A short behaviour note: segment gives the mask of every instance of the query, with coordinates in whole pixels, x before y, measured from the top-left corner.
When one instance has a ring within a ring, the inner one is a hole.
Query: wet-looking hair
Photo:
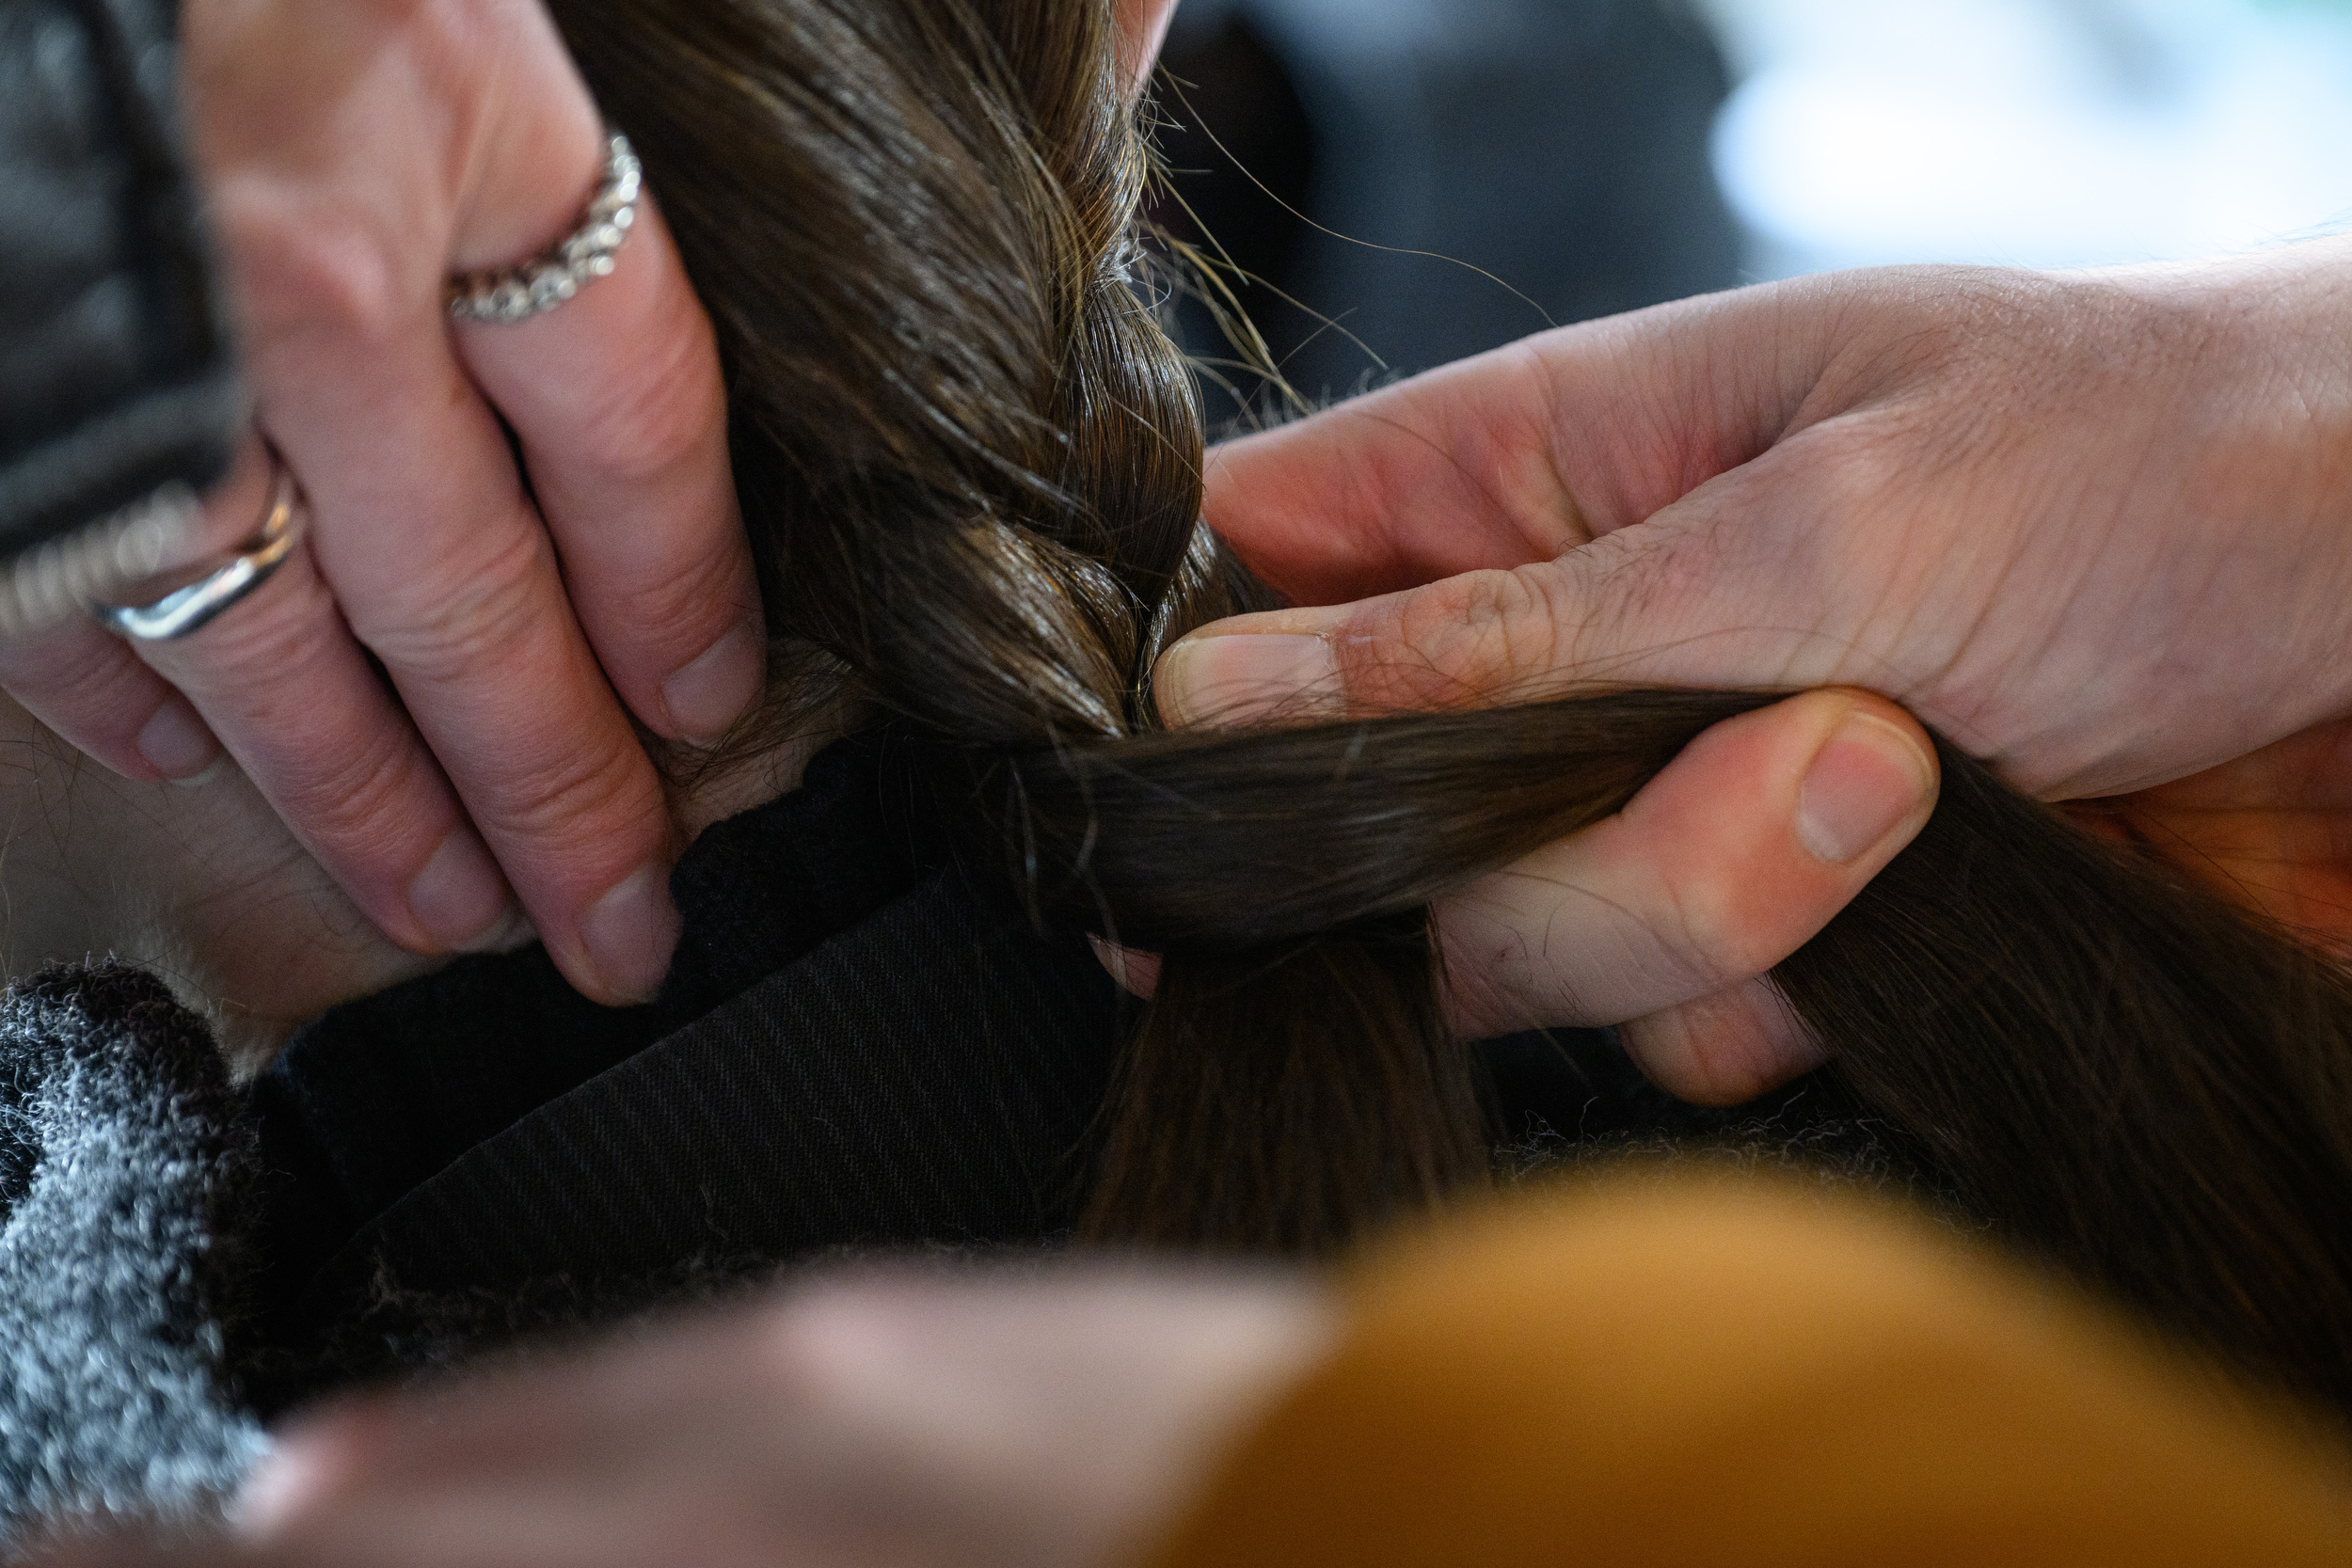
[[[1760,694],[1617,691],[1497,710],[1252,732],[1164,733],[1148,690],[1152,657],[1176,634],[1273,599],[1199,522],[1203,435],[1192,377],[1137,288],[1134,225],[1149,166],[1120,85],[1108,0],[557,0],[554,8],[610,116],[635,138],[720,338],[731,391],[736,471],[779,642],[778,724],[847,692],[885,716],[971,867],[1008,883],[1037,921],[1082,926],[1168,957],[1109,1104],[1084,1233],[1097,1240],[1311,1254],[1488,1176],[1490,1154],[1468,1051],[1444,1026],[1430,900],[1616,809],[1704,726],[1770,700]],[[1942,801],[1918,841],[1774,977],[1865,1104],[1930,1149],[1970,1212],[2233,1360],[2352,1408],[2352,992],[2337,968],[2154,861],[2081,832],[1945,745]]]

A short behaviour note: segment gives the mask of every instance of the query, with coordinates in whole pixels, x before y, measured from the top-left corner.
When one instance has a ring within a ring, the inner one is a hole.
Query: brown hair
[[[1139,293],[1134,224],[1147,156],[1120,90],[1107,0],[557,0],[555,8],[610,114],[635,137],[721,337],[732,391],[737,475],[785,654],[781,722],[846,689],[885,712],[969,863],[1007,880],[1038,921],[1074,923],[1168,957],[1110,1106],[1085,1234],[1153,1244],[1314,1252],[1487,1175],[1490,1158],[1468,1052],[1442,1025],[1431,899],[1617,808],[1702,727],[1767,700],[1759,694],[1616,691],[1511,708],[1243,733],[1159,733],[1148,686],[1153,656],[1174,634],[1271,598],[1198,522],[1203,432],[1191,377]],[[2153,861],[2086,835],[1946,746],[1943,800],[1921,838],[1776,978],[1866,1103],[1929,1147],[1975,1213],[2233,1358],[2352,1407],[2351,992],[2336,968]]]

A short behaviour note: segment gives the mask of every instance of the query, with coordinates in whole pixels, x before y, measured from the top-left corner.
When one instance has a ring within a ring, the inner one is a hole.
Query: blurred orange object
[[[1536,1562],[1640,1564],[2352,1564],[2352,1451],[2338,1430],[2183,1359],[2057,1286],[1908,1214],[1790,1186],[1623,1180],[1560,1190],[1428,1231],[1372,1259],[1355,1277],[1355,1321],[1343,1348],[1231,1454],[1152,1568]]]

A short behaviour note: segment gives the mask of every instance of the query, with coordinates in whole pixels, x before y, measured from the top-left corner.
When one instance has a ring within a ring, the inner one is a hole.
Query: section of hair
[[[1511,709],[1238,734],[1153,734],[1147,672],[1166,640],[1267,596],[1197,524],[1202,436],[1191,379],[1137,293],[1131,230],[1148,163],[1118,83],[1105,0],[556,0],[555,8],[611,116],[635,138],[719,335],[731,386],[737,476],[777,633],[803,652],[775,705],[782,724],[845,689],[888,714],[975,866],[999,868],[1034,913],[1168,953],[1160,987],[1104,1124],[1104,1168],[1087,1228],[1097,1239],[1316,1253],[1486,1175],[1468,1053],[1443,1031],[1428,901],[1618,807],[1702,727],[1767,700],[1755,694],[1615,692]],[[2352,996],[2338,972],[2271,928],[2012,795],[1947,747],[1943,803],[1917,843],[1779,976],[1873,1109],[1935,1150],[1976,1212],[2234,1359],[2352,1405],[2352,1164],[2345,1098]]]

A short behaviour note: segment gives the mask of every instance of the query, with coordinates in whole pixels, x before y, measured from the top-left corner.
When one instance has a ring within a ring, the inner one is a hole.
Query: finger
[[[718,739],[757,698],[764,679],[766,638],[752,560],[736,500],[728,454],[724,397],[713,333],[658,213],[647,198],[612,272],[554,310],[515,325],[465,322],[454,329],[460,358],[517,434],[543,514],[555,535],[574,609],[615,690],[646,726],[666,736],[706,745]]]
[[[1935,755],[1923,732],[1900,708],[1862,692],[1813,692],[1715,726],[1692,743],[1616,816],[1519,862],[1438,907],[1448,976],[1447,1017],[1457,1035],[1477,1039],[1530,1028],[1618,1022],[1627,1050],[1653,1081],[1681,1098],[1702,1103],[1739,1103],[1820,1065],[1822,1052],[1762,974],[1809,941],[1925,824],[1937,795]],[[1089,938],[1098,959],[1125,990],[1147,1001],[1155,993],[1162,958]]]
[[[189,45],[192,117],[262,419],[307,488],[316,515],[310,548],[359,642],[375,654],[559,967],[584,992],[607,1003],[644,999],[659,986],[678,929],[666,881],[674,844],[658,776],[570,610],[550,540],[520,482],[501,426],[453,356],[442,296],[447,237],[460,217],[450,165],[471,166],[473,119],[419,112],[420,71],[455,102],[513,103],[548,108],[549,130],[593,152],[596,112],[540,6],[498,7],[489,30],[444,37],[455,8],[326,8],[336,26],[296,27],[273,8],[241,9],[250,26],[196,29]],[[488,202],[516,224],[517,256],[566,224],[580,192],[548,185],[529,203]],[[323,724],[280,689],[281,711],[296,714],[287,766],[306,781],[332,777],[348,764],[322,748]],[[280,38],[333,45],[287,102]],[[479,59],[496,66],[454,83],[435,76]],[[371,886],[392,880],[392,868],[370,866]]]
[[[89,619],[77,619],[34,639],[0,644],[0,685],[58,736],[119,773],[135,780],[195,783],[206,778],[223,755],[222,746],[193,705],[138,658],[130,647]],[[208,559],[213,551],[231,548],[249,535],[268,499],[271,476],[266,451],[258,437],[247,438],[230,473],[206,496],[201,519],[189,531],[185,559]]]
[[[192,705],[113,636],[91,622],[80,620],[26,641],[0,644],[0,685],[57,736],[115,771],[134,780],[195,784],[209,778],[224,752],[220,743]]]
[[[1161,955],[1124,947],[1089,934],[1087,941],[1098,960],[1120,988],[1140,1000],[1151,1000],[1155,994],[1163,960]]]
[[[1811,576],[1770,517],[1835,505],[1818,493],[1824,483],[1869,484],[1871,469],[1836,452],[1846,431],[1813,431],[1708,483],[1644,522],[1617,529],[1554,559],[1506,569],[1479,570],[1350,604],[1237,616],[1194,631],[1164,653],[1152,677],[1159,707],[1171,722],[1232,724],[1526,703],[1600,684],[1754,689],[1868,685],[1902,697],[1908,677],[1869,650],[1884,641],[1883,602],[1903,585],[1859,594],[1854,579]],[[1919,633],[1904,650],[1909,668],[1933,669],[1957,652]],[[1923,560],[1900,570],[1929,570]]]
[[[362,1395],[297,1418],[277,1433],[277,1451],[248,1481],[238,1506],[239,1528],[258,1539],[271,1537],[288,1522],[313,1516],[361,1496],[421,1491],[496,1476],[520,1484],[533,1476],[598,1473],[623,1475],[648,1452],[680,1451],[723,1439],[725,1417],[735,1405],[780,1408],[784,1399],[763,1376],[767,1330],[759,1314],[725,1314],[641,1343],[621,1342],[553,1361],[472,1376],[389,1395]]]
[[[1683,1099],[1699,1104],[1740,1104],[1823,1064],[1827,1055],[1771,980],[1760,977],[1617,1026],[1620,1043],[1649,1080]],[[1099,959],[1121,989],[1147,1002],[1156,993],[1162,956],[1125,949],[1089,938]],[[1491,1037],[1493,1031],[1449,995],[1449,1022],[1456,1034],[1468,1038]]]
[[[300,841],[387,936],[413,952],[472,951],[509,941],[516,901],[487,847],[470,826],[436,762],[352,637],[307,551],[297,548],[273,577],[198,632],[183,639],[139,644],[140,656],[191,703]]]
[[[671,836],[659,779],[572,616],[548,534],[520,485],[497,421],[453,361],[434,293],[390,323],[373,321],[314,277],[305,310],[299,287],[248,289],[273,302],[254,309],[252,372],[280,449],[304,482],[316,515],[310,548],[357,639],[380,657],[413,721],[560,968],[585,993],[607,1003],[644,1000],[660,985],[678,927],[666,892]],[[201,683],[287,727],[271,740],[270,793],[300,837],[321,847],[338,826],[316,818],[352,780],[354,742],[390,766],[391,739],[309,701],[312,673],[291,663],[240,672],[261,685],[237,692],[189,664],[181,669],[183,689]],[[437,813],[403,834],[388,832],[398,808],[386,801],[374,825],[388,837],[351,836],[351,851],[323,856],[372,912],[416,866],[405,851],[447,821]],[[340,674],[334,689],[358,702],[357,686]],[[243,607],[215,625],[232,628],[247,610]],[[271,246],[248,232],[246,253]]]
[[[1139,96],[1160,54],[1174,14],[1175,0],[1117,0],[1114,22],[1119,31],[1121,74],[1129,99]]]
[[[1716,725],[1694,740],[1616,816],[1532,855],[1438,906],[1453,1016],[1463,1033],[1481,1037],[1527,1028],[1644,1020],[1752,981],[1810,940],[1927,822],[1938,786],[1933,750],[1917,723],[1892,705],[1857,690],[1814,691]],[[1711,1077],[1720,1058],[1693,1049],[1657,1052],[1666,1088],[1692,1098],[1716,1098],[1802,1068],[1785,1035],[1766,1069]],[[1751,1015],[1722,1008],[1656,1025],[1658,1039],[1677,1023],[1695,1033]]]
[[[1706,482],[1756,457],[1793,426],[1833,351],[1832,312],[1810,309],[1820,286],[1801,283],[1711,296],[1558,330],[1412,379],[1272,431],[1218,446],[1208,456],[1204,517],[1273,585],[1302,604],[1332,604],[1394,592],[1479,569],[1505,569],[1545,560],[1653,515]]]
[[[1618,1026],[1618,1038],[1629,1055],[1651,1082],[1685,1101],[1716,1106],[1740,1105],[1827,1063],[1828,1053],[1794,1012],[1787,999],[1768,978],[1758,978]]]
[[[631,1568],[649,1563],[693,1563],[699,1568],[742,1568],[776,1560],[739,1521],[758,1509],[757,1497],[739,1497],[718,1485],[681,1489],[685,1497],[646,1495],[644,1488],[611,1484],[602,1477],[534,1479],[521,1481],[494,1478],[412,1493],[392,1492],[352,1499],[301,1522],[255,1555],[256,1565],[316,1568]]]

